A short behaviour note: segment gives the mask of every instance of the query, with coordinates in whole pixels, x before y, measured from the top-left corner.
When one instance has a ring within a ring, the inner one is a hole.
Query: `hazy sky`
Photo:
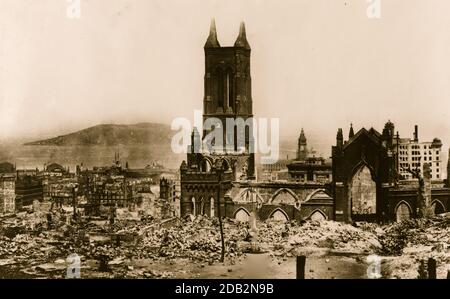
[[[283,135],[298,135],[302,126],[309,135],[320,136],[320,142],[328,146],[334,143],[337,128],[342,127],[347,135],[349,123],[353,122],[356,129],[373,126],[380,131],[388,119],[395,123],[402,137],[412,136],[414,123],[420,126],[420,137],[423,141],[439,136],[448,145],[450,134],[450,0],[381,0],[381,19],[369,19],[366,14],[367,0],[248,0],[244,1],[168,0],[81,0],[81,18],[74,20],[66,17],[67,0],[0,0],[0,138],[61,133],[100,123],[132,123],[146,121],[170,123],[175,116],[193,117],[193,109],[202,109],[204,64],[203,46],[208,34],[210,18],[216,19],[219,40],[222,45],[232,45],[238,33],[240,21],[245,21],[248,39],[252,48],[252,70],[254,110],[256,117],[280,117]]]

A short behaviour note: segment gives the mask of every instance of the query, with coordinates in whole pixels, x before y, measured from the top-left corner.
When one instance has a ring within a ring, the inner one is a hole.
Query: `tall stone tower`
[[[252,178],[255,172],[254,159],[254,140],[252,126],[253,118],[250,63],[251,49],[247,39],[245,25],[241,23],[238,36],[233,47],[222,47],[218,41],[215,21],[211,20],[210,32],[204,47],[205,59],[204,93],[203,110],[203,122],[209,121],[215,124],[208,128],[203,129],[203,141],[216,126],[214,120],[219,120],[223,131],[222,148],[215,151],[214,155],[228,157],[232,156],[236,157],[240,156],[239,160],[244,160],[237,163],[236,167],[246,167],[247,177]],[[246,125],[228,127],[227,121],[232,121],[236,124],[240,122]]]
[[[250,67],[250,54],[251,50],[246,35],[245,24],[241,24],[238,36],[233,47],[222,47],[218,40],[214,19],[211,23],[209,35],[204,46],[205,58],[203,129],[201,134],[195,127],[191,135],[191,143],[186,161],[183,161],[180,167],[181,194],[180,203],[180,215],[208,215],[212,217],[217,216],[219,211],[222,216],[228,216],[228,207],[233,205],[230,193],[232,182],[251,180],[255,179],[255,169],[254,142],[252,126],[253,120]],[[237,125],[240,121],[245,125]],[[222,142],[216,144],[216,139]],[[233,126],[227,126],[231,122]],[[210,135],[214,135],[210,141]]]
[[[307,151],[307,141],[303,128],[301,129],[301,133],[298,140],[297,159],[297,160],[302,161],[306,160],[308,152]]]

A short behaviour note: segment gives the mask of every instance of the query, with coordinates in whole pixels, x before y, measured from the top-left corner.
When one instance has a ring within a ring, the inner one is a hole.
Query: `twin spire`
[[[221,47],[217,37],[216,25],[214,19],[212,19],[211,22],[210,28],[210,32],[207,40],[205,44],[205,48],[214,48]],[[246,36],[246,31],[244,22],[241,22],[240,27],[239,34],[235,42],[234,47],[238,47],[243,48],[249,50],[251,49]]]
[[[244,48],[250,50],[250,46],[247,40],[246,35],[245,23],[243,22],[241,22],[240,27],[239,34],[235,42],[234,46]]]
[[[217,33],[216,29],[215,20],[213,19],[212,18],[210,28],[210,32],[207,40],[205,45],[205,49],[207,47],[213,47],[211,48],[217,47],[221,47],[219,42],[217,38]]]

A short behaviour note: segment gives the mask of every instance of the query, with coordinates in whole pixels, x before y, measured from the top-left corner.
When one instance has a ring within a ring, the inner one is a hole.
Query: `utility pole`
[[[73,187],[73,215],[73,219],[76,220],[77,218],[76,214],[77,214],[76,208],[77,202],[77,195],[78,187]]]
[[[224,238],[222,221],[221,214],[221,200],[220,202],[221,194],[222,173],[222,161],[218,161],[217,166],[216,164],[216,169],[218,176],[218,194],[217,198],[218,208],[218,214],[220,230],[221,238],[221,246],[222,244],[221,257],[220,262],[224,262],[225,253],[225,249]]]
[[[396,170],[395,185],[397,186],[398,184],[400,173],[399,148],[399,133],[397,130],[396,139]]]

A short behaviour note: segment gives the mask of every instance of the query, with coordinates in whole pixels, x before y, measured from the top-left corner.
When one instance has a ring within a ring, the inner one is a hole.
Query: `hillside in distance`
[[[165,124],[149,123],[139,123],[130,125],[104,124],[95,126],[72,133],[53,138],[25,143],[24,145],[31,146],[90,146],[99,145],[106,146],[129,145],[169,145],[171,138],[175,132],[171,130],[170,126]]]

